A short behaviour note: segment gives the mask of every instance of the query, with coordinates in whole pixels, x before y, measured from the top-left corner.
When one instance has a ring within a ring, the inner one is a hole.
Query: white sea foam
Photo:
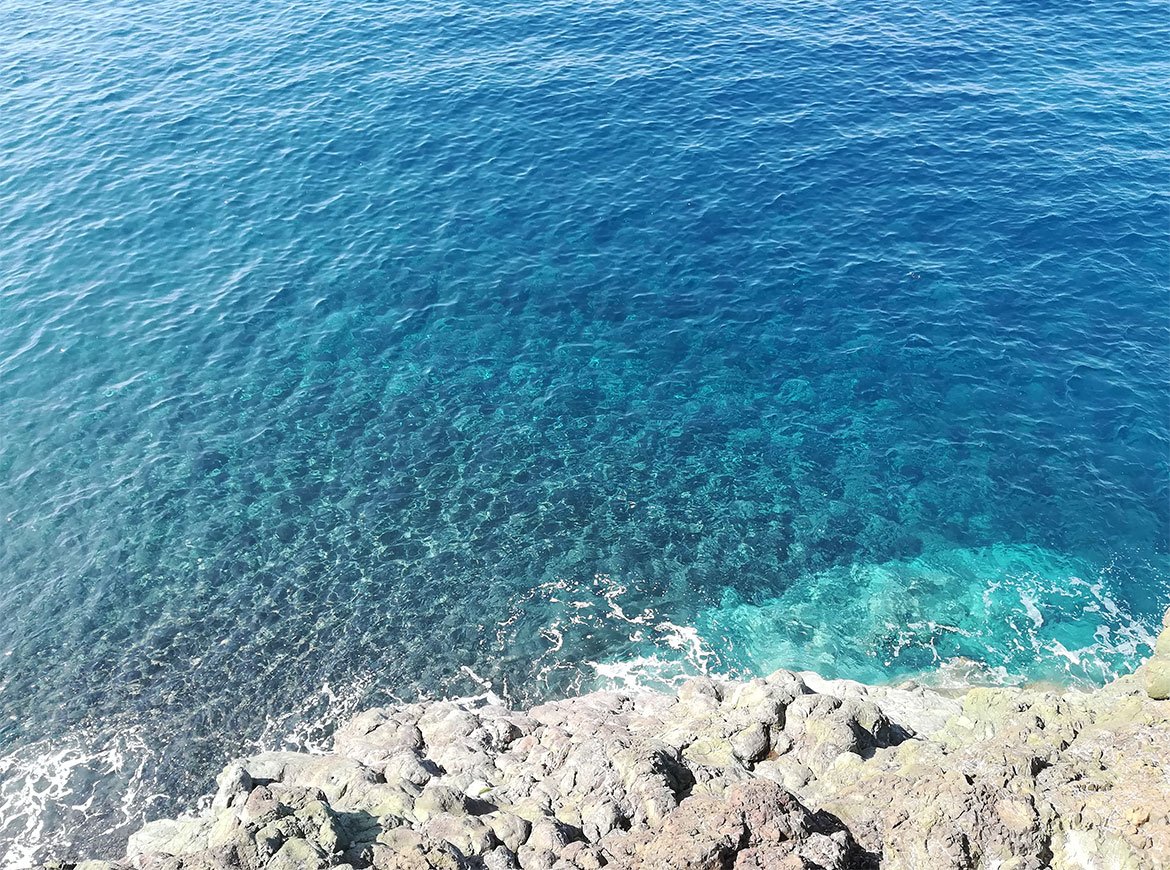
[[[279,750],[293,750],[318,754],[330,751],[332,744],[332,735],[338,726],[359,712],[367,702],[371,687],[376,681],[376,675],[368,674],[351,681],[338,690],[325,681],[318,690],[305,696],[278,716],[267,716],[265,727],[253,747],[254,751]]]
[[[0,866],[4,870],[23,870],[50,857],[52,848],[61,846],[50,838],[51,832],[91,827],[101,820],[101,827],[91,831],[95,837],[128,833],[144,821],[144,814],[159,796],[142,793],[143,775],[150,757],[143,726],[132,726],[102,731],[82,729],[53,740],[40,740],[0,756],[0,837],[9,844]],[[106,809],[116,798],[120,813],[110,818]]]
[[[1129,611],[1113,592],[1112,565],[1101,568],[1031,545],[937,551],[909,561],[835,569],[797,580],[779,596],[750,602],[730,591],[720,606],[699,612],[694,625],[679,626],[652,613],[632,614],[618,602],[623,588],[617,583],[607,598],[613,619],[646,628],[629,654],[590,664],[600,685],[669,686],[690,675],[717,672],[732,676],[766,673],[781,667],[878,682],[913,678],[936,686],[1013,685],[1039,679],[1078,684],[1101,683],[1133,668],[1154,644],[1153,627]]]

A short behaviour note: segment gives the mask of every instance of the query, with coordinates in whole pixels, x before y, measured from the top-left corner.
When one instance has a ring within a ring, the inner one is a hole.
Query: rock
[[[743,762],[754,762],[763,758],[769,750],[768,730],[762,723],[756,722],[736,733],[730,738],[730,744],[735,756]]]
[[[1170,656],[1170,626],[1165,626],[1156,639],[1154,649],[1154,656]]]
[[[615,803],[611,799],[603,798],[599,800],[592,800],[586,804],[581,813],[581,826],[586,837],[593,842],[598,841],[611,831],[620,827],[625,820]]]
[[[835,842],[816,830],[817,824],[812,813],[790,794],[772,782],[756,781],[737,784],[729,789],[722,800],[714,797],[692,797],[683,801],[676,812],[667,817],[660,828],[652,832],[641,832],[630,838],[623,855],[609,854],[619,865],[641,870],[722,870],[727,867],[800,868],[805,866],[799,849],[805,848],[810,855],[832,855],[839,863],[820,866],[859,867],[862,853],[844,831]]]
[[[547,850],[542,850],[526,845],[520,851],[518,855],[520,866],[526,870],[553,870],[557,862],[557,856],[554,852]]]
[[[240,763],[232,763],[227,766],[217,778],[217,791],[212,803],[212,810],[220,810],[225,809],[245,799],[252,789],[253,781],[245,768]]]
[[[314,868],[327,866],[324,860],[326,856],[316,846],[301,838],[292,838],[287,840],[273,858],[266,864],[266,870],[307,870],[307,868]]]
[[[242,767],[253,782],[258,784],[275,783],[318,789],[331,801],[342,801],[347,790],[356,783],[371,784],[378,780],[376,772],[355,760],[335,754],[323,755],[313,755],[291,752],[268,752],[253,757],[244,761]]]
[[[704,712],[716,709],[723,698],[723,689],[717,682],[709,678],[703,677],[689,680],[680,687],[678,694],[679,702],[690,710],[696,712]]]
[[[697,736],[682,752],[683,759],[692,764],[708,767],[727,767],[735,765],[737,761],[736,755],[731,743],[726,736],[718,732],[706,732]]]
[[[786,707],[799,695],[803,693],[803,687],[798,680],[794,679],[789,683],[784,683],[778,678],[772,682],[757,679],[741,685],[734,690],[729,699],[730,706],[736,711],[743,714],[747,720],[765,726],[783,727]]]
[[[442,840],[455,847],[464,856],[482,855],[492,850],[497,844],[497,839],[492,829],[478,818],[466,816],[454,816],[443,814],[430,819],[423,828],[426,835],[435,840]]]
[[[1145,689],[1151,699],[1163,701],[1170,698],[1170,656],[1164,657],[1159,656],[1152,659],[1145,666]]]
[[[128,856],[133,857],[139,855],[156,853],[177,856],[196,852],[207,847],[207,837],[211,826],[207,820],[158,820],[144,825],[142,829],[130,836],[127,849]]]
[[[383,777],[387,782],[410,784],[416,791],[423,788],[435,775],[437,768],[433,765],[428,765],[414,753],[408,750],[396,750],[391,753],[382,757],[380,763]]]
[[[461,814],[464,810],[464,804],[465,798],[462,792],[440,783],[430,782],[414,802],[413,809],[414,820],[420,823],[424,823],[429,819],[442,814]]]
[[[198,819],[152,821],[129,839],[127,863],[89,862],[85,870],[285,870],[320,867],[386,870],[693,870],[848,870],[905,868],[1030,870],[1096,867],[1170,868],[1170,616],[1152,657],[1138,672],[1090,693],[1049,687],[975,688],[952,696],[917,685],[873,686],[784,671],[739,684],[702,678],[687,681],[675,696],[641,692],[601,692],[542,705],[526,713],[470,702],[436,701],[366,711],[338,730],[331,754],[263,753],[226,766],[206,814]]]
[[[501,811],[491,813],[482,817],[485,823],[489,825],[497,839],[511,852],[516,852],[527,842],[532,825],[529,821],[511,813]]]
[[[556,854],[562,851],[574,838],[570,829],[565,825],[554,819],[542,818],[533,823],[525,845],[533,850],[550,852]]]
[[[794,792],[798,792],[813,779],[813,771],[794,757],[786,757],[762,762],[756,767],[755,772],[758,776],[777,783]]]
[[[500,845],[483,857],[483,862],[484,870],[520,870],[520,865],[514,851]]]

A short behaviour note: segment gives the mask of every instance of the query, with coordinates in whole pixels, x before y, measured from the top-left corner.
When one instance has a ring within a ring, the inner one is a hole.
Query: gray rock
[[[1138,672],[1093,692],[977,687],[950,696],[919,685],[871,686],[785,671],[741,684],[692,679],[675,696],[636,692],[602,692],[539,706],[528,713],[454,701],[428,702],[367,711],[339,729],[331,754],[263,753],[225,767],[204,818],[150,822],[130,838],[127,863],[87,862],[81,870],[266,870],[373,867],[377,870],[560,870],[703,870],[845,870],[872,866],[880,853],[883,870],[928,868],[1030,870],[1094,867],[1170,867],[1170,703],[1170,616],[1153,656]]]
[[[1165,700],[1170,699],[1170,656],[1157,656],[1149,661],[1145,667],[1145,686],[1148,696],[1154,700]]]
[[[481,818],[489,825],[497,839],[511,852],[517,852],[521,846],[527,842],[532,825],[528,820],[509,812],[501,811],[487,814]]]
[[[768,731],[765,725],[760,722],[756,722],[734,734],[730,739],[731,748],[737,758],[744,762],[755,762],[765,757],[769,751]]]
[[[209,820],[169,820],[165,819],[147,823],[137,832],[131,835],[128,842],[127,853],[129,857],[153,853],[178,856],[197,852],[207,848],[207,839],[211,824]]]
[[[325,860],[326,856],[319,848],[302,838],[291,838],[286,841],[275,855],[266,865],[266,870],[304,870],[328,866]]]
[[[550,852],[556,854],[563,850],[574,838],[571,830],[564,824],[554,819],[542,818],[533,823],[525,845],[532,850]]]
[[[216,779],[218,788],[212,803],[212,810],[222,810],[246,799],[252,788],[253,782],[245,767],[238,763],[232,763],[227,766]]]
[[[450,814],[455,815],[464,813],[465,796],[459,791],[437,781],[433,781],[428,783],[413,804],[413,817],[415,821],[422,823],[441,814]]]
[[[613,800],[603,797],[599,799],[590,800],[583,808],[581,812],[582,829],[587,839],[595,843],[611,831],[620,827],[626,820]]]
[[[444,814],[430,819],[423,827],[424,833],[432,839],[444,841],[455,847],[463,856],[475,856],[482,855],[492,850],[499,843],[492,828],[478,818],[469,816],[455,816]]]
[[[483,864],[484,870],[520,870],[520,865],[514,851],[504,846],[498,846],[483,857]]]
[[[540,850],[528,845],[522,847],[518,855],[520,866],[526,870],[553,870],[557,862],[557,854],[548,850]]]

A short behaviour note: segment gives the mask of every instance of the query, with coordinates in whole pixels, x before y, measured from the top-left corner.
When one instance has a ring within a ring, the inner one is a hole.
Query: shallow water
[[[51,854],[112,851],[141,820],[192,807],[228,755],[261,746],[321,744],[337,715],[390,698],[480,692],[482,680],[516,703],[612,681],[667,682],[692,672],[755,673],[783,665],[872,680],[939,670],[1005,682],[1029,679],[1098,682],[1140,660],[1170,589],[1167,549],[1170,406],[1167,19],[1158,4],[724,2],[231,4],[194,0],[144,4],[10,1],[0,9],[0,851],[8,868]]]

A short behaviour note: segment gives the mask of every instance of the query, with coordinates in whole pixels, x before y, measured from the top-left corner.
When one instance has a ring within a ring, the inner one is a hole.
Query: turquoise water
[[[852,678],[1101,681],[1141,659],[1170,590],[1168,559],[1170,69],[1166,9],[1155,2],[658,2],[219,3],[7,0],[0,8],[0,848],[11,868],[54,853],[112,852],[142,820],[192,807],[227,756],[259,746],[320,744],[339,715],[391,698],[494,691],[517,703],[611,682],[666,682],[695,671],[743,674],[789,665]]]

